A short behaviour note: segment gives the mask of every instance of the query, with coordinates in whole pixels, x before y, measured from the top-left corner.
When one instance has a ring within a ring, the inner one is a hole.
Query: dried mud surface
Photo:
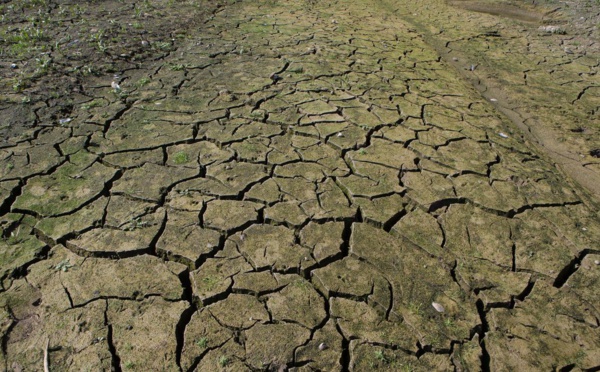
[[[564,46],[586,32],[590,41],[598,39],[592,16],[580,29],[567,22],[582,11],[513,4],[503,10],[484,2],[398,2],[377,0],[348,2],[284,1],[241,1],[224,3],[142,2],[99,2],[88,8],[60,2],[4,2],[2,78],[0,168],[0,279],[1,366],[8,371],[58,370],[277,371],[343,371],[600,370],[600,232],[597,191],[573,175],[573,169],[585,168],[587,180],[599,174],[594,150],[598,148],[597,45],[593,43],[559,57],[548,45]],[[549,15],[565,22],[566,34],[539,35]],[[558,161],[553,152],[572,156],[572,167]],[[567,131],[557,125],[578,126],[583,131]],[[41,24],[49,37],[35,36]]]

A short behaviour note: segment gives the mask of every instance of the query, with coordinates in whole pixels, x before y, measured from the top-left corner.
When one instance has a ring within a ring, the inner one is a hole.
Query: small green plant
[[[94,68],[88,65],[84,65],[80,67],[79,66],[72,69],[73,72],[77,72],[81,74],[81,75],[85,77],[93,75],[99,75],[99,73],[98,72],[94,70]]]
[[[375,351],[375,358],[379,361],[383,363],[388,363],[389,361],[383,350],[379,350]]]
[[[206,348],[208,344],[208,339],[205,337],[203,337],[196,341],[196,345],[201,348]]]
[[[172,71],[181,71],[185,69],[185,65],[181,64],[173,64],[169,66]]]
[[[134,218],[129,221],[129,225],[124,228],[124,231],[133,231],[139,228],[142,228],[147,227],[151,224],[149,222],[141,220],[141,217],[138,217]]]
[[[125,101],[129,96],[129,92],[119,87],[120,88],[115,88],[111,89],[112,94],[117,98],[123,101]]]
[[[123,368],[124,366],[124,369],[128,370],[133,369],[134,365],[134,363],[130,361],[126,361],[128,362],[125,362]]]
[[[13,81],[12,88],[15,93],[19,93],[29,86],[27,80],[21,77],[17,78],[14,78]]]
[[[96,32],[91,34],[88,40],[91,44],[96,46],[97,49],[101,52],[105,52],[108,48],[106,45],[104,40],[105,38],[104,30],[102,29]]]
[[[409,311],[416,315],[423,315],[422,306],[422,304],[418,303],[419,304],[411,302],[408,306]]]
[[[107,51],[108,47],[105,44],[103,40],[98,40],[96,44],[98,50],[103,53]]]
[[[414,370],[414,368],[411,363],[407,363],[409,364],[403,364],[401,370],[404,372],[413,372]]]
[[[145,78],[142,78],[135,84],[139,87],[145,86],[151,82],[151,79],[147,77],[143,77]]]
[[[568,359],[569,364],[571,364],[580,365],[583,361],[585,359],[586,355],[585,351],[581,350],[579,350],[575,355],[571,356],[572,357]]]
[[[173,162],[178,165],[188,163],[190,160],[188,154],[185,152],[181,151],[174,154],[173,158]]]
[[[307,289],[309,286],[309,282],[303,279],[299,279],[293,282],[294,286],[295,286],[302,289]]]
[[[89,110],[89,109],[102,106],[102,102],[99,100],[94,100],[92,101],[81,105],[81,108],[85,110]]]
[[[171,43],[167,42],[159,42],[154,44],[158,49],[163,50],[167,50],[171,49]]]
[[[263,117],[264,116],[264,112],[261,110],[255,110],[250,113],[250,115],[252,118],[259,119]]]
[[[365,155],[367,154],[366,150],[362,149],[360,149],[358,153],[361,155]]]
[[[456,325],[454,321],[450,318],[446,318],[445,320],[444,318],[444,325],[448,328],[452,329],[456,327]]]
[[[218,362],[218,363],[221,368],[225,367],[230,363],[230,359],[227,356],[223,355],[219,357]]]
[[[213,290],[216,286],[218,284],[219,280],[218,278],[213,276],[209,276],[202,279],[202,281],[205,285],[207,290],[209,291]]]
[[[49,56],[45,55],[39,58],[36,58],[36,64],[37,66],[35,71],[35,75],[40,76],[46,74],[49,70],[52,63],[52,59]]]
[[[57,271],[67,272],[69,269],[74,267],[75,266],[71,264],[69,259],[67,259],[60,262],[56,265],[54,266],[54,270]]]

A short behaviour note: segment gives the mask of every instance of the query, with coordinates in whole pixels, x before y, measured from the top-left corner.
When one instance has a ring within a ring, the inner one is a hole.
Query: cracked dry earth
[[[126,99],[110,90],[110,79],[86,91],[102,104],[89,110],[74,110],[71,123],[41,126],[33,135],[1,148],[2,276],[2,363],[7,371],[41,370],[46,360],[51,370],[211,371],[216,370],[413,370],[417,371],[516,370],[596,370],[600,369],[599,225],[597,212],[582,188],[567,180],[548,157],[519,135],[519,130],[445,61],[415,28],[380,1],[347,2],[243,1],[221,7],[152,69],[123,71]],[[132,82],[145,76],[150,83],[136,87]]]

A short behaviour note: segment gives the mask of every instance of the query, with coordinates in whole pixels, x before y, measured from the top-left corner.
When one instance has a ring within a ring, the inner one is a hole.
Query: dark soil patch
[[[112,80],[119,82],[120,76],[125,71],[148,68],[152,62],[162,59],[173,51],[180,40],[185,38],[186,30],[203,21],[217,6],[208,2],[197,3],[173,0],[168,5],[154,0],[136,1],[113,1],[73,2],[61,0],[13,0],[3,2],[0,6],[0,57],[0,113],[5,120],[0,128],[0,144],[6,144],[9,138],[17,137],[29,129],[56,124],[60,119],[69,117],[75,103],[83,101],[93,96],[84,82],[96,80],[94,88],[105,85],[110,88]]]

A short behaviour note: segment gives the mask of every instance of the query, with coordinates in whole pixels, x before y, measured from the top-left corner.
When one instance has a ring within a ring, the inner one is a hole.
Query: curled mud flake
[[[435,310],[441,313],[445,312],[445,308],[440,304],[436,302],[432,302],[432,306],[433,306]]]

